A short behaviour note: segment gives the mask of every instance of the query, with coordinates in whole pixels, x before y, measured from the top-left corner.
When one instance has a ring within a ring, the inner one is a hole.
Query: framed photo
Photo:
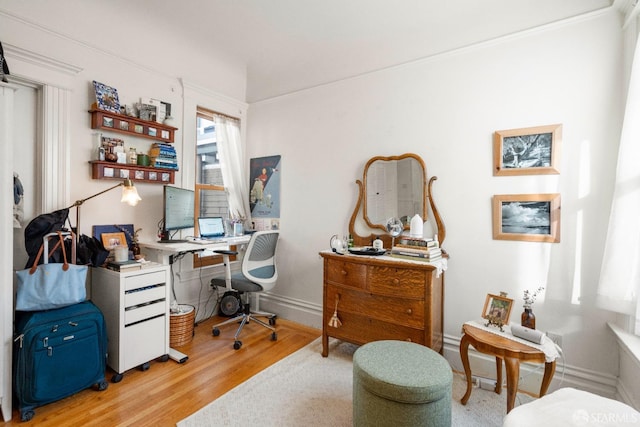
[[[170,180],[170,174],[168,173],[164,173],[164,171],[161,175],[161,180],[164,182],[169,182]]]
[[[99,109],[115,113],[120,113],[120,106],[118,94],[117,89],[114,88],[101,83],[94,80],[93,83],[96,99],[96,104]]]
[[[144,128],[143,125],[136,124],[134,127],[134,132],[142,134],[144,132]]]
[[[157,173],[155,172],[149,172],[149,174],[148,179],[151,180],[157,180]]]
[[[108,177],[110,178],[114,177],[114,170],[113,168],[105,167],[103,170],[104,177]]]
[[[136,170],[135,173],[135,178],[136,180],[140,180],[144,179],[144,171],[140,170]]]
[[[550,194],[527,194],[505,195],[494,195],[492,203],[493,217],[493,239],[498,240],[511,240],[556,243],[560,242],[560,194],[555,192]]]
[[[101,233],[101,240],[105,248],[109,250],[114,248],[116,246],[128,246],[126,237],[124,232],[113,232],[109,233]]]
[[[121,130],[129,131],[129,122],[120,120],[122,121],[119,121],[119,126]]]
[[[127,169],[120,169],[120,178],[125,179],[129,178],[129,170]]]
[[[150,136],[154,136],[154,138],[157,134],[157,129],[152,127],[149,127],[148,130],[148,135]]]
[[[161,130],[161,138],[164,139],[169,139],[170,135],[169,131],[165,130]]]
[[[494,131],[494,159],[493,172],[494,176],[532,175],[539,174],[559,174],[561,136],[562,124],[551,125],[517,129]]]
[[[501,325],[508,325],[510,314],[513,303],[513,300],[505,296],[501,296],[490,294],[488,294],[486,298],[481,318],[489,320],[492,324]]]

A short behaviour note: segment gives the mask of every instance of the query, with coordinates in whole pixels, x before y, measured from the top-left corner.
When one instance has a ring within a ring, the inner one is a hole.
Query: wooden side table
[[[472,392],[472,378],[468,355],[468,348],[470,344],[478,351],[495,357],[497,374],[495,392],[500,395],[502,388],[502,359],[505,363],[507,379],[507,414],[513,409],[519,380],[519,365],[521,361],[529,362],[546,363],[540,391],[540,397],[545,395],[555,372],[556,362],[546,362],[544,352],[535,348],[496,334],[482,330],[466,323],[463,327],[463,334],[460,344],[460,352],[467,382],[467,391],[460,401],[465,406]]]

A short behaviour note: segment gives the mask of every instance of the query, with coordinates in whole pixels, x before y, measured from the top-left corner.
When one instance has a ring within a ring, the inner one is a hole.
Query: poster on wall
[[[250,205],[252,221],[252,225],[255,230],[279,229],[280,205],[281,155],[275,155],[266,157],[254,158],[250,160]]]

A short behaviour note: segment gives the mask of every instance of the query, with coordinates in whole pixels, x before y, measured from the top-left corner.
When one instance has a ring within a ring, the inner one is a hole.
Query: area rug
[[[352,355],[358,346],[332,339],[328,358],[321,357],[321,342],[320,338],[259,373],[177,424],[178,427],[238,426],[245,425],[260,427],[281,426],[352,426]],[[458,373],[454,373],[452,404],[452,426],[501,426],[506,410],[506,390],[500,395],[483,389],[475,388],[467,405],[463,406],[459,401],[466,389],[464,377]]]

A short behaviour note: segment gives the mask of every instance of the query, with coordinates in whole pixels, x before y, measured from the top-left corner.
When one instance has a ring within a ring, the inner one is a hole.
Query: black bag
[[[32,219],[26,227],[24,232],[25,240],[25,247],[29,258],[25,268],[29,268],[33,265],[39,249],[43,241],[45,235],[59,231],[64,231],[65,224],[68,220],[69,208],[64,208],[50,213],[42,214]],[[40,259],[39,263],[43,263],[46,255]],[[52,258],[49,262],[60,262]]]

